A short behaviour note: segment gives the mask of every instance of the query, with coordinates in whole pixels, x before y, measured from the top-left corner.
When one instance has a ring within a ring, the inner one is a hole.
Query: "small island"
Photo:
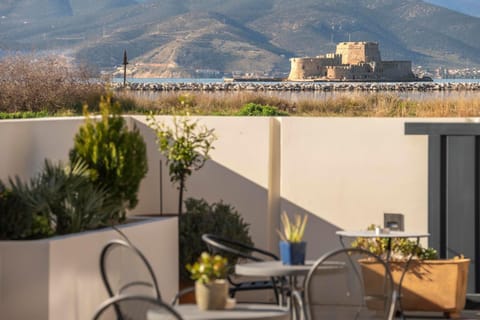
[[[382,61],[379,49],[379,44],[376,42],[343,42],[336,45],[336,53],[330,53],[314,57],[290,58],[291,66],[288,81],[384,81],[388,82],[405,81],[432,81],[432,79],[427,77],[419,78],[412,72],[412,66],[411,61],[402,60],[390,61]]]

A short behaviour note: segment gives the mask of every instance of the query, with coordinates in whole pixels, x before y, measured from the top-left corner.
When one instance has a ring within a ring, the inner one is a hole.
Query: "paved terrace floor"
[[[418,313],[411,312],[407,312],[406,315],[405,320],[429,320],[448,319],[441,313],[418,312]],[[480,310],[464,310],[461,315],[461,317],[456,319],[465,320],[471,320],[476,319],[476,320],[480,319]],[[400,318],[395,318],[398,319],[402,319]]]

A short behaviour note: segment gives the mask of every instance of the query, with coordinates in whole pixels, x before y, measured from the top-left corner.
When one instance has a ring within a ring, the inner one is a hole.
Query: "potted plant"
[[[458,317],[465,305],[468,273],[470,259],[466,259],[462,256],[449,259],[438,259],[436,250],[432,248],[425,248],[414,241],[407,239],[393,238],[391,242],[391,253],[388,261],[394,282],[398,291],[400,282],[401,305],[402,311],[424,311],[443,312],[447,317],[454,318]],[[380,271],[376,271],[380,264],[369,261],[362,261],[362,272],[364,279],[366,294],[373,294],[382,292],[382,282],[379,277],[383,276]],[[359,237],[353,242],[351,246],[362,248],[383,257],[387,256],[388,238],[363,238]],[[402,276],[411,253],[413,255],[402,280]],[[376,226],[372,225],[367,229],[374,230]],[[367,304],[370,308],[375,308],[374,304]]]
[[[195,295],[197,306],[202,310],[220,310],[225,308],[227,302],[228,292],[228,283],[226,280],[228,261],[227,259],[219,255],[211,255],[207,252],[203,252],[194,264],[187,264],[186,268],[191,274],[191,279],[196,281],[195,284]]]
[[[282,212],[281,219],[283,226],[283,233],[277,230],[281,240],[279,244],[280,248],[280,254],[283,264],[292,265],[300,265],[305,263],[306,246],[306,242],[302,241],[308,217],[306,214],[303,218],[299,215],[295,215],[294,221],[291,221],[286,212]]]

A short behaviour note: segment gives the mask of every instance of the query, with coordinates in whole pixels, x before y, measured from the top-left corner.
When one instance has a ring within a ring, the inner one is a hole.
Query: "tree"
[[[100,185],[106,186],[115,198],[121,203],[123,208],[132,209],[137,205],[138,201],[137,195],[141,180],[145,177],[148,170],[148,166],[145,143],[137,128],[129,130],[120,112],[119,104],[112,104],[109,95],[100,102],[101,121],[92,120],[85,107],[86,121],[75,137],[74,147],[70,152],[70,159],[73,164],[80,159],[88,165],[91,180]],[[125,216],[125,209],[118,214],[121,221]]]
[[[216,139],[213,129],[209,129],[204,126],[199,126],[198,120],[193,120],[187,116],[173,118],[173,127],[167,125],[163,122],[157,122],[152,114],[148,120],[151,128],[155,130],[157,137],[157,144],[161,153],[166,157],[169,170],[170,180],[173,184],[178,184],[179,195],[178,210],[179,215],[182,215],[183,194],[186,189],[186,179],[195,171],[201,169],[209,158],[209,152],[214,148],[212,144]]]

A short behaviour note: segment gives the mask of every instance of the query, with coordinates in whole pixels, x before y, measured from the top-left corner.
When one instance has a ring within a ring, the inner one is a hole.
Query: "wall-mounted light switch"
[[[389,228],[390,230],[397,231],[404,231],[404,215],[400,213],[384,213],[384,228]]]

